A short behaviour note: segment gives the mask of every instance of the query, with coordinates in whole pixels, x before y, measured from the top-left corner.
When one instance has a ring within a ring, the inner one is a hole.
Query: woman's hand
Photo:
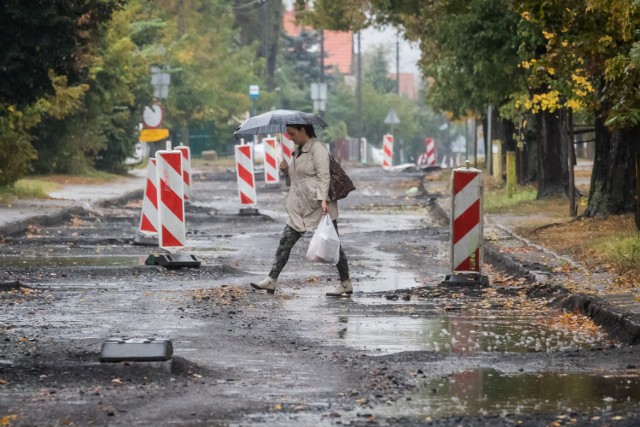
[[[284,173],[288,174],[288,167],[289,167],[286,161],[284,160],[283,159],[280,163],[279,167],[281,171],[286,172]]]
[[[327,214],[328,212],[328,208],[326,200],[322,200],[322,209],[324,214]]]

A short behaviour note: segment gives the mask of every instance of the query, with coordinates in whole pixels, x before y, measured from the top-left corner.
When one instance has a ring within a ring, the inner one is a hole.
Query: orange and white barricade
[[[185,202],[191,198],[191,161],[190,148],[182,144],[174,148],[182,153],[182,169],[184,188],[184,196]]]
[[[482,276],[483,252],[483,198],[482,171],[474,168],[470,168],[468,160],[466,167],[454,169],[452,175],[452,197],[450,233],[451,245],[451,267],[453,275],[445,277],[445,282],[458,284],[463,283],[479,283],[484,285],[488,284],[486,276]]]
[[[279,172],[277,142],[276,137],[268,137],[263,139],[264,155],[264,179],[266,184],[278,184],[280,180],[279,177]]]
[[[161,150],[156,153],[156,164],[158,180],[158,215],[160,230],[159,237],[159,246],[167,250],[184,248],[186,241],[185,212],[184,205],[184,184],[182,172],[182,152],[178,150]]]
[[[251,145],[235,145],[235,155],[238,189],[238,193],[241,205],[249,207],[255,206],[257,202],[254,173]]]
[[[147,178],[143,197],[141,215],[139,226],[139,233],[148,237],[158,237],[158,206],[157,202],[158,192],[156,165],[156,159],[150,157],[147,170]]]
[[[426,166],[430,167],[437,165],[437,156],[435,144],[435,140],[432,138],[425,138],[426,152]]]
[[[383,168],[388,168],[392,166],[393,162],[393,151],[394,139],[393,135],[389,134],[385,134],[383,138],[383,160],[382,164]]]

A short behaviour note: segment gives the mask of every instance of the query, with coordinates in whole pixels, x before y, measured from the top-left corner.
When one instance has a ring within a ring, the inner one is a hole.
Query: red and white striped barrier
[[[139,230],[140,234],[150,237],[158,235],[158,206],[157,202],[158,192],[156,165],[156,159],[150,157],[147,170],[147,178],[143,197],[141,215],[139,226]]]
[[[191,199],[191,162],[190,147],[181,144],[174,148],[182,153],[182,169],[184,188],[184,197],[185,201]]]
[[[241,206],[255,206],[257,203],[252,154],[251,149],[251,145],[235,145],[235,156],[237,176],[238,190]]]
[[[158,214],[160,230],[159,239],[159,246],[164,249],[179,249],[184,247],[186,242],[185,216],[184,201],[184,184],[182,172],[182,155],[181,151],[175,150],[161,150],[156,153],[156,162],[158,181]]]
[[[432,138],[425,138],[426,150],[426,165],[430,167],[431,166],[436,166],[437,164],[437,156],[435,144],[435,140]]]
[[[482,170],[471,168],[467,167],[454,169],[452,176],[451,242],[451,265],[453,273],[473,273],[478,274],[482,273],[483,255],[483,203]]]
[[[263,139],[264,153],[264,175],[265,183],[270,184],[275,184],[279,183],[279,171],[277,147],[277,142],[275,137],[269,137]]]
[[[287,163],[289,165],[291,164],[293,159],[294,144],[284,133],[282,136],[282,154],[283,158]]]
[[[393,162],[393,151],[394,139],[393,135],[389,134],[385,134],[383,140],[383,162],[382,164],[383,168],[388,168],[392,166]]]

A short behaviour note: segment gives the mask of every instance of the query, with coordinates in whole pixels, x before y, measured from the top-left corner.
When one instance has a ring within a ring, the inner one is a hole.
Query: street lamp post
[[[311,98],[313,102],[313,106],[314,112],[318,114],[320,118],[323,118],[323,114],[326,108],[327,90],[327,83],[311,83]]]

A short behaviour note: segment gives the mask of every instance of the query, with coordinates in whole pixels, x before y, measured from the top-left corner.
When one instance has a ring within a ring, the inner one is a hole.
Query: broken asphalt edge
[[[540,282],[535,271],[527,269],[508,255],[500,251],[500,246],[485,241],[484,251],[486,259],[491,261],[493,265],[498,265],[507,271],[524,277],[535,285],[527,291],[527,296],[534,298],[548,298],[550,306],[561,308],[570,312],[576,312],[587,316],[603,329],[609,336],[629,345],[635,345],[640,344],[640,317],[624,311],[612,304],[605,298],[583,293],[576,293],[561,285],[544,283]]]
[[[109,198],[100,199],[92,203],[87,208],[87,203],[71,201],[72,205],[65,207],[61,207],[54,212],[47,214],[35,215],[19,220],[14,221],[0,226],[0,237],[7,237],[24,232],[30,225],[49,226],[58,225],[65,221],[69,220],[72,215],[81,215],[91,211],[91,207],[100,208],[124,203],[136,198],[141,198],[143,194],[143,190],[132,190],[121,195]]]
[[[506,271],[524,277],[535,285],[527,291],[527,296],[533,298],[548,298],[550,306],[582,314],[590,318],[610,336],[627,345],[640,345],[640,315],[632,313],[613,303],[604,297],[599,297],[591,294],[575,292],[562,285],[545,283],[540,280],[543,276],[536,271],[528,269],[507,253],[501,251],[501,246],[493,241],[484,240],[484,247],[485,261],[489,260],[492,264],[497,265]],[[568,262],[572,265],[584,268],[581,264],[565,256],[560,256],[547,248],[531,243],[508,227],[501,225],[497,227],[509,236],[529,246],[533,246],[555,258]],[[450,219],[448,211],[443,207],[448,201],[441,199],[429,205],[430,214],[434,215],[442,221],[446,218],[448,223]],[[630,294],[628,298],[634,298]]]

